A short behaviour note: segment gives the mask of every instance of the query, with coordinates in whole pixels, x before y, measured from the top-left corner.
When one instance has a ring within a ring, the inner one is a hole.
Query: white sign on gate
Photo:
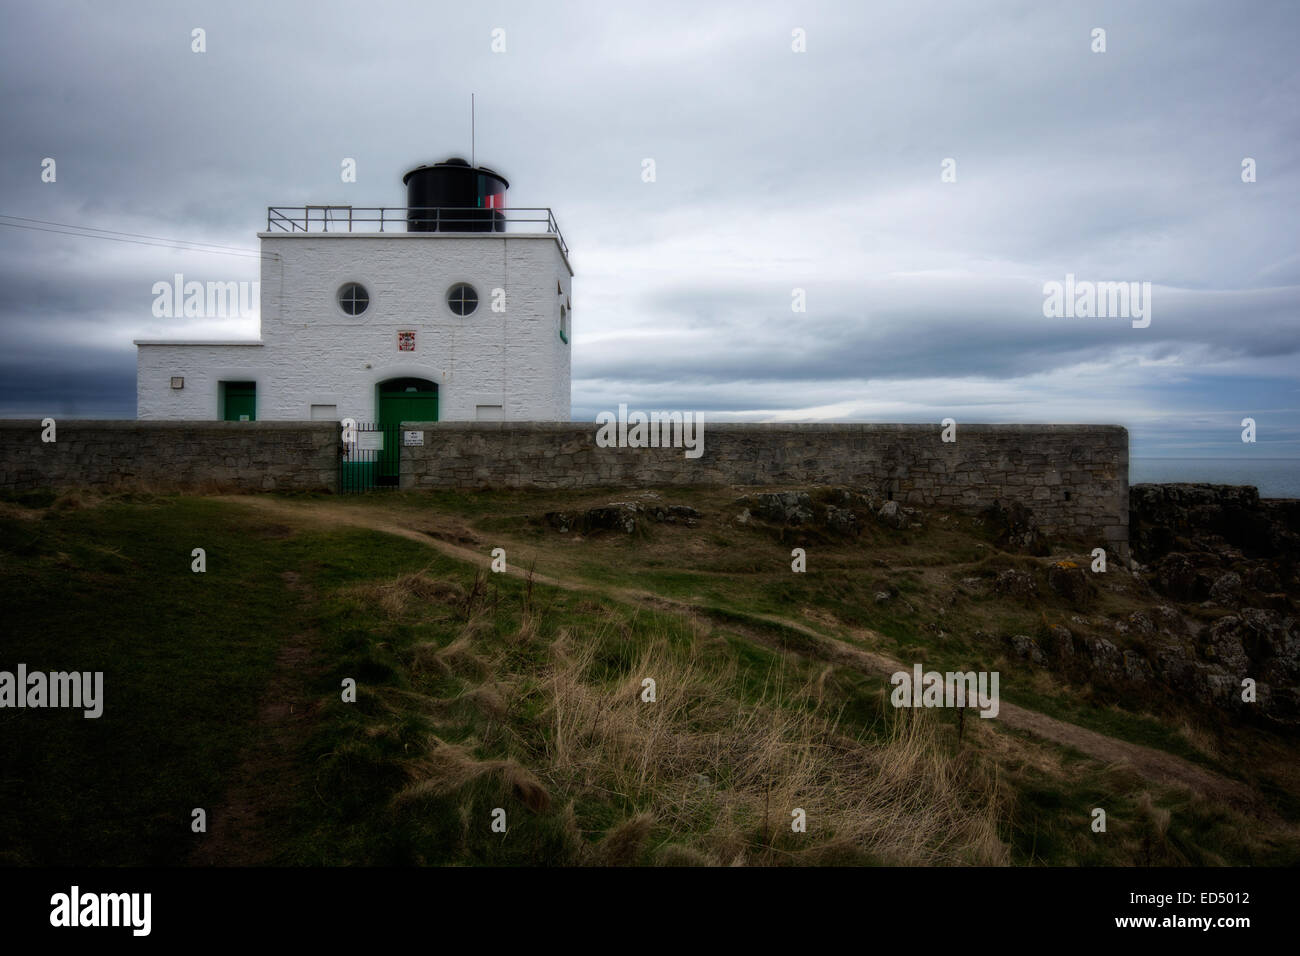
[[[357,433],[358,442],[357,446],[359,450],[374,450],[378,451],[383,449],[383,432],[379,431],[361,431]]]

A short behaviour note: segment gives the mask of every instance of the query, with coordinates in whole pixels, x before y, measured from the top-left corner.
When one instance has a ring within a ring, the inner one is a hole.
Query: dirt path
[[[299,790],[301,771],[296,753],[314,718],[315,704],[305,690],[311,677],[313,636],[311,631],[296,632],[279,650],[271,680],[259,701],[256,722],[258,730],[257,742],[239,759],[222,804],[208,811],[208,833],[189,858],[192,866],[237,866],[264,865],[272,862],[272,849],[276,841],[269,832],[268,817],[286,809],[290,798]],[[290,591],[306,599],[307,593],[296,572],[286,571],[282,575]]]
[[[1258,815],[1272,815],[1248,786],[1163,751],[1124,741],[1002,701],[997,720],[1051,742],[1077,750],[1105,764],[1128,764],[1149,780],[1193,790]],[[388,511],[316,501],[294,502],[259,496],[231,496],[221,499],[285,519],[325,525],[358,527],[415,540],[455,559],[486,568],[492,563],[489,552],[453,542],[456,532],[431,524],[422,530],[403,523]],[[726,625],[758,643],[787,652],[810,656],[862,672],[886,676],[912,668],[888,657],[823,634],[795,620],[751,613],[748,617],[800,635],[797,646],[760,627],[750,627],[729,617]],[[533,573],[534,581],[574,591],[612,597],[624,603],[709,617],[708,609],[647,591],[623,587],[604,587]],[[869,641],[884,641],[883,636],[869,629],[857,628],[854,636]],[[510,563],[507,573],[522,577],[528,572]]]

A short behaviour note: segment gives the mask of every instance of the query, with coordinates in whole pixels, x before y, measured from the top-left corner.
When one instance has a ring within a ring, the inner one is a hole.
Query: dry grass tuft
[[[533,812],[542,812],[549,808],[551,802],[549,793],[541,781],[526,768],[512,760],[489,762],[492,770],[498,773],[510,787],[515,796],[519,799]]]
[[[412,781],[392,798],[395,807],[432,795],[440,795],[457,791],[486,775],[495,774],[528,809],[539,813],[550,807],[550,794],[540,780],[530,771],[512,759],[498,760],[482,760],[475,758],[465,746],[442,742],[433,738],[428,752],[404,765]]]
[[[412,670],[466,679],[465,689],[445,699],[389,686],[374,690],[382,736],[401,743],[400,763],[409,781],[391,798],[394,806],[454,793],[490,777],[534,813],[545,813],[559,795],[581,861],[599,865],[631,865],[648,858],[664,865],[738,865],[872,861],[897,864],[1006,864],[1010,853],[998,836],[1000,800],[996,784],[971,753],[954,753],[944,715],[914,711],[903,720],[891,712],[861,738],[844,730],[834,709],[834,667],[804,671],[791,660],[775,663],[765,685],[755,690],[752,672],[742,676],[740,659],[710,641],[707,621],[691,621],[695,641],[674,644],[652,619],[613,617],[591,630],[543,629],[537,613],[525,610],[514,633],[498,638],[491,618],[492,600],[480,584],[471,592],[416,574],[350,589],[355,600],[374,602],[395,618],[435,599],[462,624],[451,643],[416,643],[404,654]],[[592,804],[621,808],[597,843],[581,841],[577,815]],[[430,715],[454,743],[430,733],[424,744],[412,741],[402,714]],[[631,666],[611,663],[610,648],[634,647]],[[807,833],[791,830],[794,810],[806,814]],[[642,701],[644,679],[655,680],[657,700]],[[467,712],[489,718],[465,736]],[[533,700],[512,718],[515,700]]]
[[[1184,717],[1177,729],[1178,736],[1199,753],[1213,759],[1218,759],[1220,754],[1216,736],[1211,732],[1197,726]]]
[[[368,582],[344,589],[342,593],[347,597],[379,612],[391,619],[399,619],[411,610],[432,607],[442,609],[455,606],[464,602],[466,597],[465,589],[458,584],[431,577],[426,570],[404,574],[396,578],[381,582]]]
[[[508,713],[509,709],[505,699],[497,686],[485,684],[466,691],[464,698],[474,704],[480,712],[486,716],[496,720],[504,720]]]
[[[688,843],[694,850],[730,862],[779,862],[814,845],[848,847],[886,861],[907,864],[946,863],[1004,864],[1008,851],[997,836],[997,787],[940,747],[937,722],[926,712],[893,723],[881,742],[854,741],[840,732],[834,715],[821,712],[811,688],[791,688],[774,679],[758,704],[739,702],[731,693],[738,684],[735,664],[706,665],[691,656],[673,655],[663,643],[652,645],[614,688],[588,681],[598,640],[557,642],[549,675],[549,738],[541,772],[553,787],[566,793],[603,792],[625,796],[669,831],[669,841]],[[808,834],[791,833],[791,812],[798,807],[807,812]],[[658,701],[641,702],[641,681],[647,676],[656,679]]]
[[[674,867],[694,866],[699,867],[716,866],[720,865],[720,861],[713,857],[695,849],[677,844],[670,844],[661,848],[655,853],[654,862],[657,866]]]
[[[537,612],[525,610],[522,615],[519,627],[507,640],[512,646],[524,646],[532,644],[540,638],[540,620]]]
[[[474,627],[467,627],[449,644],[443,647],[431,642],[421,642],[412,646],[412,671],[416,673],[434,670],[441,674],[466,673],[478,676],[487,675],[491,662],[473,651],[474,637]]]
[[[1153,836],[1162,841],[1166,838],[1171,818],[1171,813],[1168,809],[1155,806],[1153,795],[1148,791],[1143,791],[1138,800],[1138,809],[1141,816]]]
[[[651,813],[642,812],[622,821],[611,828],[593,850],[594,862],[604,866],[624,866],[636,864],[653,827],[654,817]]]
[[[55,512],[77,511],[93,508],[104,502],[104,496],[93,491],[81,489],[69,489],[60,494],[49,506],[49,510]]]

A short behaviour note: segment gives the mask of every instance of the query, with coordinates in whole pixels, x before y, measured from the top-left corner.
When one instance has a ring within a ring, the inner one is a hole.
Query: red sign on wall
[[[400,331],[397,333],[398,339],[398,347],[399,351],[415,351],[415,331]]]

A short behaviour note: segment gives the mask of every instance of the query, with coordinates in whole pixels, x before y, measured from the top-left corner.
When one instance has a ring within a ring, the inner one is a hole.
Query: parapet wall
[[[940,425],[880,424],[705,424],[702,456],[690,459],[681,448],[601,448],[595,443],[596,424],[500,423],[411,423],[403,427],[424,432],[424,445],[403,448],[401,476],[402,488],[568,488],[727,485],[840,485],[864,489],[904,503],[976,510],[996,502],[1023,502],[1048,534],[1095,539],[1126,554],[1128,517],[1128,434],[1123,427],[1094,425],[958,425],[954,442],[944,442]]]
[[[56,420],[54,442],[43,442],[40,421],[0,421],[0,491],[20,491],[38,488],[142,489],[164,491],[233,491],[336,490],[338,474],[339,424],[327,422],[171,422]]]
[[[957,425],[955,442],[943,442],[939,425],[839,424],[705,424],[702,455],[689,459],[682,448],[598,447],[595,423],[408,423],[406,430],[423,432],[423,444],[401,448],[401,488],[408,489],[502,487],[552,489],[620,488],[662,486],[847,486],[910,504],[976,510],[995,503],[1024,503],[1048,535],[1093,540],[1127,555],[1129,504],[1127,431],[1121,427],[1082,425]],[[0,422],[0,491],[70,487],[205,491],[338,490],[339,425],[327,422],[66,421],[57,422],[56,442],[42,443],[39,421]]]

